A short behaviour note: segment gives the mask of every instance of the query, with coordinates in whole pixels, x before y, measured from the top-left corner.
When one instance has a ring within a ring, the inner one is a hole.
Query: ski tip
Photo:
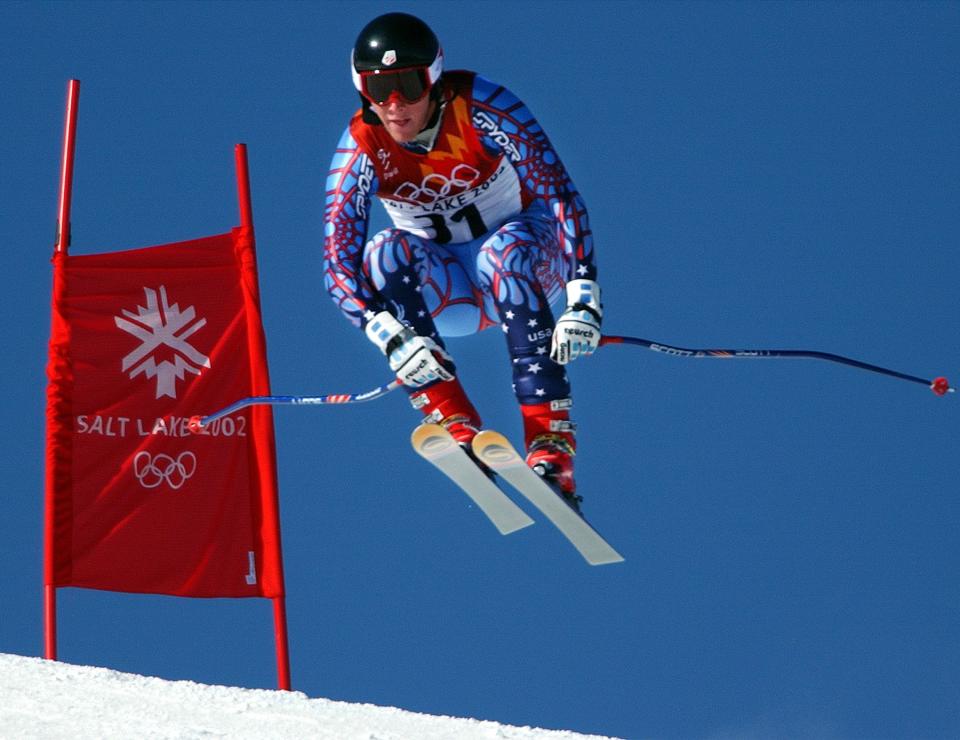
[[[456,440],[450,435],[448,431],[438,424],[420,424],[411,432],[411,443],[417,452],[428,457],[444,453],[457,444]]]
[[[483,430],[476,435],[472,442],[472,447],[475,453],[486,463],[495,467],[499,464],[515,463],[519,456],[515,449],[506,437],[501,433],[491,430]]]
[[[487,430],[482,430],[474,437],[473,444],[476,445],[482,445],[494,443],[506,444],[509,445],[509,442],[505,436],[501,433],[491,429],[485,429]]]

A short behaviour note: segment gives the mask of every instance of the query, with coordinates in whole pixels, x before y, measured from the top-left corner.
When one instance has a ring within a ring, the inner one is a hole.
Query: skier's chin
[[[415,103],[409,103],[399,104],[393,101],[386,105],[371,104],[372,109],[379,118],[384,127],[393,140],[401,144],[413,141],[429,119],[431,110],[431,102],[427,97]]]
[[[416,126],[414,126],[412,117],[398,121],[388,121],[385,127],[392,138],[399,143],[405,143],[413,140],[417,133]]]

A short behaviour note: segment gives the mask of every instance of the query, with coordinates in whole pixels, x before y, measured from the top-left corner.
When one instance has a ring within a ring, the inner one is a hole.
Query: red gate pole
[[[272,597],[273,606],[275,645],[278,681],[279,689],[289,691],[291,687],[285,596]],[[251,240],[255,244],[249,174],[246,145],[241,143],[235,146],[235,159],[241,227],[247,230]],[[282,551],[278,541],[281,580],[283,582]],[[278,502],[273,502],[274,511],[278,511]],[[279,542],[279,531],[276,536]]]
[[[55,252],[66,252],[70,244],[70,218],[72,199],[72,186],[74,162],[76,128],[80,81],[72,78],[68,83],[67,93],[66,116],[63,145],[62,163],[59,192],[59,201]]]
[[[235,161],[241,226],[250,229],[252,236],[253,228],[252,203],[246,144],[240,143],[235,145]]]
[[[66,256],[71,240],[70,220],[77,117],[80,81],[72,78],[68,83],[60,181],[56,236],[53,257]],[[48,459],[45,485],[44,551],[44,657],[49,660],[57,660],[57,616],[56,603],[57,589],[54,583],[54,556],[55,518],[53,466]],[[55,292],[61,281],[55,275]]]
[[[272,599],[273,605],[278,684],[278,689],[286,691],[291,691],[291,684],[289,659],[285,599],[284,595]]]

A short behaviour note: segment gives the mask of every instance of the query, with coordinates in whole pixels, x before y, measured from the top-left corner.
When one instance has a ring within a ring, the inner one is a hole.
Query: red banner
[[[200,436],[188,430],[190,416],[206,414],[247,396],[270,394],[252,241],[245,229],[234,229],[231,233],[192,241],[106,254],[54,257],[53,319],[48,370],[47,453],[48,559],[45,578],[46,585],[200,597],[282,596],[283,588],[278,521],[273,423],[269,406],[248,407],[213,423]]]

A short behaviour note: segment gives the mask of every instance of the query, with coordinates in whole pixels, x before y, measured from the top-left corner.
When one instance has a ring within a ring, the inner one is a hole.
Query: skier
[[[351,75],[362,102],[339,141],[326,184],[324,271],[326,288],[337,306],[385,356],[425,419],[443,425],[465,449],[481,427],[481,418],[457,377],[456,366],[442,338],[468,335],[496,325],[504,332],[512,364],[513,386],[523,416],[527,462],[578,512],[580,499],[574,481],[575,427],[568,414],[572,404],[565,363],[590,354],[599,346],[602,308],[586,207],[543,130],[525,105],[509,90],[469,71],[445,71],[442,48],[428,24],[409,14],[391,13],[374,18],[359,34],[351,56]],[[367,239],[372,195],[377,196],[394,225]],[[565,296],[565,307],[556,322],[550,305]]]

